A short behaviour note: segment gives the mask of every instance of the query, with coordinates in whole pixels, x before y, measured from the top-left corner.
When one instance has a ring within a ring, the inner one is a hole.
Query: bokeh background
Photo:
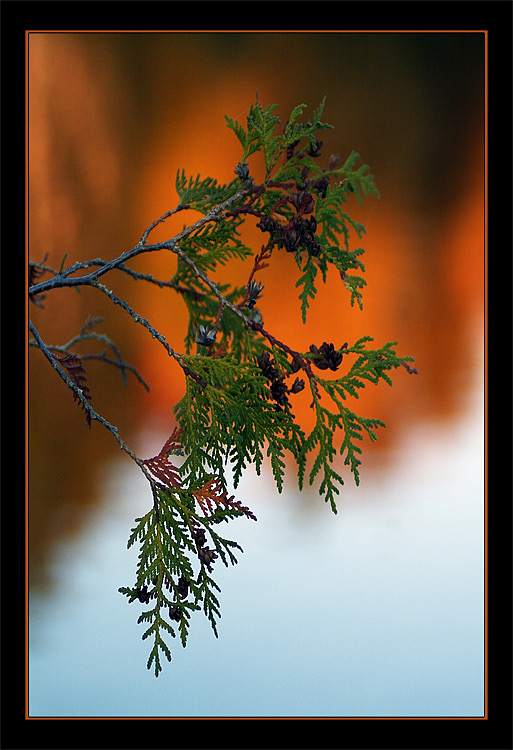
[[[238,492],[260,519],[231,525],[231,535],[246,549],[235,569],[217,571],[222,588],[220,638],[216,641],[207,622],[193,619],[187,650],[173,642],[173,661],[157,680],[145,669],[148,647],[141,641],[136,612],[116,590],[132,584],[136,558],[124,548],[134,518],[146,511],[151,500],[143,477],[119,451],[111,435],[95,423],[89,432],[81,411],[41,354],[31,348],[29,360],[29,714],[35,716],[477,716],[484,712],[484,251],[485,33],[30,33],[28,38],[29,258],[53,266],[98,257],[109,259],[134,246],[149,223],[176,204],[174,181],[178,169],[228,182],[240,157],[239,142],[226,126],[224,114],[244,122],[251,103],[278,104],[282,123],[301,101],[311,113],[326,94],[324,119],[335,127],[323,133],[323,158],[356,150],[370,167],[382,196],[347,209],[368,231],[362,242],[367,281],[363,312],[351,306],[336,274],[320,287],[305,327],[301,324],[292,256],[279,253],[259,278],[266,286],[261,308],[267,329],[299,350],[324,340],[340,344],[370,333],[377,345],[396,339],[399,353],[414,355],[419,376],[396,372],[393,387],[367,388],[357,404],[360,413],[382,419],[389,425],[374,445],[366,441],[359,489],[348,475],[335,517],[313,488],[298,494],[292,465],[283,495],[277,495],[270,474],[257,480],[250,469]],[[174,427],[173,406],[184,391],[183,373],[144,330],[93,290],[57,290],[29,312],[45,343],[64,344],[78,332],[89,314],[106,318],[97,330],[112,338],[152,388],[149,394],[132,377],[126,390],[117,371],[100,362],[86,363],[93,407],[115,425],[137,455],[154,456]],[[179,350],[186,324],[185,307],[178,295],[116,274],[106,282]],[[151,254],[132,266],[163,279],[173,275],[173,258]],[[154,230],[152,239],[167,239],[182,227],[184,213]],[[258,248],[262,236],[249,219],[246,238]],[[248,271],[241,263],[229,278],[246,279]],[[307,426],[308,405],[298,411]]]

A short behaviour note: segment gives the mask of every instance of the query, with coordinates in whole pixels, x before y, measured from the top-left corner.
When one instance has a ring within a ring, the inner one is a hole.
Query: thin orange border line
[[[29,599],[28,572],[29,568],[28,519],[28,451],[29,434],[28,423],[28,309],[29,302],[28,295],[28,287],[25,287],[25,372],[25,481],[25,612],[25,688],[26,718],[28,718],[29,696],[29,657],[28,653],[29,635],[29,625],[28,621]],[[29,243],[28,226],[28,109],[29,103],[28,80],[28,33],[26,33],[25,44],[25,278],[28,278]]]
[[[277,717],[257,716],[231,717],[227,716],[155,717],[81,717],[29,717],[28,617],[28,301],[28,288],[25,289],[25,327],[27,336],[25,347],[25,560],[25,720],[32,720],[224,720],[407,720],[488,720],[488,483],[488,397],[487,393],[488,373],[487,345],[488,341],[488,295],[487,291],[488,271],[488,29],[422,30],[317,30],[313,31],[297,30],[137,30],[25,30],[25,253],[26,273],[28,269],[28,109],[29,104],[28,85],[28,46],[30,33],[65,34],[100,34],[153,33],[168,34],[201,33],[292,34],[397,33],[403,34],[462,33],[484,34],[484,205],[484,418],[484,465],[485,484],[484,489],[484,716],[417,716],[357,717],[353,716],[329,717]]]
[[[488,35],[485,31],[485,46],[484,107],[484,343],[484,437],[484,653],[485,707],[484,716],[488,719],[488,553],[489,549],[488,544],[488,394],[487,390],[488,378],[488,295],[487,287],[488,279]]]
[[[99,29],[89,30],[84,29],[74,30],[28,29],[25,34],[36,33],[61,34],[126,34],[130,33],[145,34],[258,34],[330,34],[358,33],[387,34],[393,33],[400,34],[432,34],[436,33],[445,34],[451,33],[456,34],[468,33],[476,34],[480,33],[487,34],[488,29],[455,29],[411,30],[392,30],[345,29],[305,30],[301,29],[295,30],[272,29],[252,30],[243,29],[227,30],[216,29],[202,30],[192,29],[188,30],[172,29],[138,30],[134,29],[114,30],[103,30]]]

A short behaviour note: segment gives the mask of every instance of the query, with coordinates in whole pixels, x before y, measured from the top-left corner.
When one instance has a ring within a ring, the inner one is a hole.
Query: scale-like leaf
[[[192,614],[202,610],[217,637],[220,616],[219,586],[214,579],[215,564],[236,565],[241,546],[218,532],[234,519],[256,520],[255,514],[229,491],[228,468],[235,488],[250,464],[259,475],[267,459],[278,491],[282,492],[290,457],[296,462],[298,485],[314,484],[335,513],[347,470],[359,485],[363,440],[375,440],[382,421],[358,416],[351,407],[367,385],[391,384],[390,372],[401,366],[414,373],[410,357],[398,357],[393,342],[376,349],[370,348],[371,337],[362,337],[352,346],[308,343],[306,353],[296,352],[272,334],[258,307],[266,298],[266,282],[259,272],[272,266],[275,253],[292,253],[299,270],[297,281],[303,323],[316,296],[319,275],[324,283],[333,270],[350,293],[350,304],[362,305],[365,267],[361,259],[363,249],[352,244],[366,233],[363,226],[350,217],[350,201],[378,195],[372,174],[354,150],[339,168],[339,155],[327,156],[327,168],[318,160],[322,153],[319,131],[333,127],[321,121],[325,97],[310,119],[304,119],[306,104],[296,105],[279,135],[276,105],[264,107],[257,101],[250,107],[245,126],[226,115],[226,124],[239,141],[243,154],[231,182],[222,186],[212,177],[188,177],[179,169],[175,182],[180,205],[203,213],[203,219],[180,235],[180,252],[172,283],[182,296],[188,317],[185,350],[177,359],[185,375],[184,394],[173,409],[178,425],[157,455],[139,462],[152,488],[153,507],[136,520],[127,544],[140,546],[134,585],[118,589],[134,606],[145,605],[137,620],[144,628],[142,638],[152,643],[147,665],[159,676],[164,659],[172,660],[166,638],[179,636],[185,648]],[[312,396],[313,427],[305,433],[293,414],[295,396],[307,386]],[[247,271],[236,286],[216,277],[222,266],[250,260]],[[249,215],[265,238],[256,251],[243,240],[242,225]],[[262,185],[256,185],[247,158],[259,152],[266,173]],[[83,371],[75,369],[75,383],[85,383]],[[213,210],[223,201],[223,215]]]

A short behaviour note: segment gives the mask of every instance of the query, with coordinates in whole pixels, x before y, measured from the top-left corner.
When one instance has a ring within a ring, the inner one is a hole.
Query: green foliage
[[[202,180],[198,174],[194,179],[191,177],[187,180],[184,170],[179,170],[176,177],[175,183],[175,187],[180,199],[178,204],[183,206],[188,205],[203,213],[207,213],[212,207],[217,205],[236,192],[238,185],[238,180],[234,179],[227,185],[219,185],[215,179],[208,177]]]
[[[226,122],[239,141],[243,152],[232,182],[220,186],[213,178],[187,177],[179,171],[175,182],[181,210],[195,209],[206,218],[180,233],[178,257],[176,271],[170,283],[181,293],[190,320],[179,362],[185,374],[185,393],[173,410],[178,425],[158,456],[140,463],[152,486],[154,507],[137,520],[127,546],[141,545],[135,583],[119,589],[129,600],[151,605],[138,619],[146,627],[142,637],[154,640],[147,665],[159,676],[163,658],[172,659],[165,638],[178,636],[185,647],[192,613],[202,610],[216,634],[220,615],[219,588],[213,577],[213,565],[218,558],[227,566],[235,564],[240,545],[217,534],[217,525],[243,516],[257,520],[251,511],[228,493],[227,469],[236,488],[247,465],[254,466],[258,474],[268,459],[278,491],[282,491],[287,460],[295,460],[299,487],[319,481],[319,492],[335,513],[345,465],[359,485],[363,437],[376,441],[376,428],[385,426],[380,420],[360,417],[350,408],[367,384],[391,383],[390,372],[402,366],[411,373],[410,357],[398,357],[392,342],[371,350],[369,336],[337,348],[326,340],[299,353],[273,336],[257,307],[266,290],[257,276],[277,252],[290,252],[299,269],[297,285],[303,323],[321,282],[333,268],[350,294],[349,303],[363,307],[363,248],[352,248],[353,235],[361,241],[366,229],[347,214],[346,205],[353,196],[361,206],[363,198],[379,195],[366,165],[359,166],[359,155],[353,151],[340,168],[338,155],[331,155],[326,166],[319,166],[322,144],[317,133],[332,126],[322,122],[324,99],[310,120],[301,120],[307,105],[297,105],[279,134],[276,104],[264,108],[257,102],[250,107],[245,127],[226,115]],[[305,388],[311,393],[315,424],[307,435],[293,415],[294,397]],[[247,284],[236,286],[215,280],[220,265],[249,260]],[[247,216],[255,217],[264,239],[257,252],[242,242],[240,228]],[[264,161],[264,182],[256,186],[247,161],[256,154]],[[177,455],[184,457],[180,465],[174,462]]]
[[[39,348],[85,413],[88,426],[95,420],[107,429],[144,474],[151,487],[153,506],[135,522],[127,544],[140,548],[133,585],[118,589],[130,602],[147,606],[137,618],[151,647],[147,665],[158,677],[166,660],[172,660],[168,640],[178,635],[183,647],[187,642],[192,614],[203,611],[217,637],[220,615],[219,586],[214,577],[214,564],[235,565],[241,546],[218,532],[219,525],[242,518],[257,520],[252,511],[229,493],[227,473],[236,489],[249,464],[259,473],[268,461],[278,492],[283,490],[286,466],[296,463],[299,488],[317,482],[320,495],[336,514],[336,500],[348,472],[359,485],[363,439],[376,440],[382,420],[358,416],[353,407],[365,387],[383,382],[392,385],[391,372],[401,367],[413,374],[412,358],[397,355],[393,341],[373,350],[370,335],[340,346],[321,339],[296,351],[272,334],[273,321],[264,321],[259,306],[266,293],[260,271],[271,266],[276,253],[289,253],[298,270],[296,284],[303,323],[322,283],[334,272],[349,294],[348,304],[363,306],[364,272],[363,249],[353,245],[366,231],[347,211],[353,197],[359,205],[371,195],[379,197],[372,175],[353,150],[341,167],[338,153],[321,160],[323,144],[317,135],[333,126],[322,122],[324,99],[308,121],[304,119],[305,104],[298,104],[282,127],[274,104],[263,108],[257,101],[250,107],[245,126],[225,117],[243,150],[231,181],[220,185],[213,177],[188,176],[180,169],[175,178],[178,205],[150,224],[135,247],[108,261],[97,258],[64,267],[64,257],[58,271],[42,262],[29,261],[28,298],[39,308],[50,289],[89,286],[107,296],[155,339],[181,368],[185,378],[184,394],[174,408],[177,425],[157,456],[143,460],[131,451],[114,426],[96,412],[83,361],[91,356],[117,368],[125,381],[129,370],[147,387],[136,369],[125,362],[113,341],[91,330],[99,319],[89,319],[80,332],[64,346],[47,346],[29,319],[30,345]],[[181,294],[189,321],[183,345],[167,343],[165,336],[98,280],[114,269]],[[176,267],[171,279],[160,280],[129,268],[130,259],[156,250],[176,255]],[[194,218],[167,242],[146,244],[151,230],[177,211],[193,213]],[[310,399],[314,424],[307,435],[294,416],[294,400],[303,389]],[[247,282],[238,286],[219,278],[219,271],[236,263],[245,266]],[[257,250],[243,242],[242,226],[249,216],[263,235]],[[114,352],[80,356],[74,349],[82,341],[101,343]],[[265,178],[256,185],[248,159],[261,159]]]
[[[153,638],[153,644],[147,664],[148,670],[153,666],[156,677],[162,671],[161,654],[171,661],[171,653],[164,639],[166,634],[174,638],[178,630],[182,645],[186,647],[191,613],[203,608],[217,638],[217,620],[220,616],[219,605],[215,592],[220,590],[210,574],[212,561],[219,557],[226,566],[237,562],[232,548],[242,549],[239,545],[223,538],[214,529],[214,525],[246,513],[247,509],[241,511],[237,506],[220,508],[217,513],[203,517],[193,509],[195,496],[182,488],[167,489],[161,485],[155,489],[155,505],[144,517],[137,519],[128,541],[128,549],[137,541],[141,546],[134,587],[122,587],[118,590],[129,598],[129,604],[136,600],[152,606],[140,614],[138,621],[147,627],[142,636],[143,640]],[[198,553],[199,569],[195,574],[189,555]],[[214,545],[214,551],[206,546],[205,542],[207,533]],[[168,620],[179,623],[174,626]]]

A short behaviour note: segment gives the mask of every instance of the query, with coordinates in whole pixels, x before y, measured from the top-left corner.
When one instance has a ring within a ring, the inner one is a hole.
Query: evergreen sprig
[[[236,192],[238,187],[238,182],[235,178],[229,184],[219,185],[215,179],[209,177],[201,179],[200,175],[187,179],[185,175],[185,170],[178,171],[175,181],[175,185],[176,191],[180,199],[178,205],[191,207],[206,214],[210,210],[221,203]]]
[[[186,646],[192,613],[203,611],[217,637],[220,616],[219,587],[214,578],[216,561],[234,566],[241,545],[219,534],[219,525],[242,517],[257,520],[252,511],[229,493],[227,470],[236,489],[247,466],[254,466],[258,475],[268,459],[278,492],[282,492],[287,462],[295,461],[299,488],[319,481],[319,491],[335,514],[345,466],[359,485],[363,438],[375,441],[382,421],[357,415],[352,405],[367,385],[392,384],[391,373],[402,366],[409,373],[416,373],[411,357],[398,356],[393,341],[372,349],[370,335],[337,347],[330,341],[311,343],[298,352],[272,334],[273,323],[264,321],[258,304],[267,296],[262,270],[272,265],[275,253],[290,253],[298,268],[296,283],[303,323],[322,283],[333,269],[350,294],[349,303],[363,307],[364,272],[363,248],[353,246],[353,238],[362,239],[366,230],[346,212],[352,197],[360,204],[371,195],[379,197],[372,174],[354,150],[340,167],[340,155],[333,154],[321,165],[323,144],[318,135],[332,126],[322,121],[325,99],[306,121],[304,103],[295,107],[282,128],[275,104],[264,108],[257,100],[250,108],[245,125],[225,116],[243,151],[232,181],[220,185],[213,177],[188,176],[180,169],[174,179],[179,204],[151,224],[135,247],[108,262],[97,259],[64,268],[64,259],[58,271],[32,260],[29,269],[29,297],[38,307],[49,290],[64,286],[94,286],[145,328],[179,365],[185,377],[184,395],[173,408],[177,425],[157,456],[142,460],[131,451],[113,426],[95,411],[82,359],[71,346],[90,336],[85,329],[64,347],[47,347],[30,320],[31,344],[39,348],[85,410],[87,422],[100,421],[141,469],[150,484],[154,505],[134,523],[127,546],[140,546],[134,585],[118,589],[130,601],[149,606],[137,618],[144,627],[143,638],[152,641],[147,667],[160,675],[163,659],[172,660],[167,640],[178,636]],[[170,345],[162,334],[98,280],[114,268],[182,295],[189,322],[181,354]],[[139,254],[164,250],[177,256],[176,270],[170,280],[159,280],[129,269],[128,262]],[[152,245],[147,242],[152,229],[177,211],[200,214],[170,240]],[[303,390],[310,394],[314,425],[307,434],[294,416],[294,399]],[[219,282],[218,270],[235,262],[246,263],[248,272],[244,285]],[[250,216],[264,237],[257,251],[242,240],[241,227]],[[256,185],[250,160],[263,159],[264,181]],[[110,339],[94,335],[114,348],[122,374],[130,369]]]

